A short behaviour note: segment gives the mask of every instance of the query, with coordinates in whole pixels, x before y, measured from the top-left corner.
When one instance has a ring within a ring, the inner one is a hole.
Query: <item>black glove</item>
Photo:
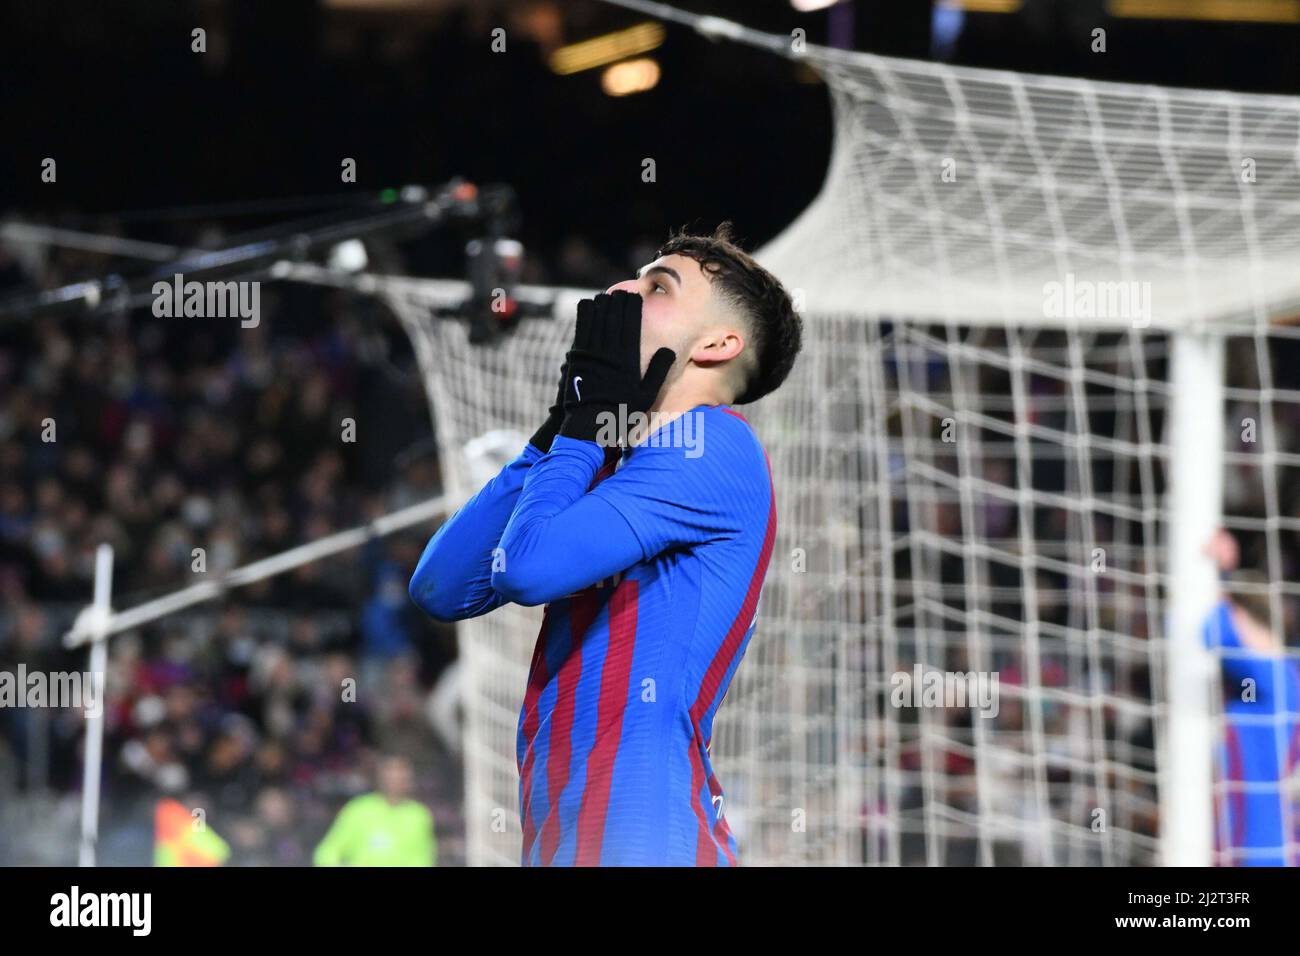
[[[558,433],[564,417],[564,393],[567,376],[567,362],[561,368],[558,391],[554,404],[550,406],[548,418],[530,439],[530,443],[544,453],[548,453],[553,440]]]
[[[643,301],[639,295],[620,290],[610,294],[599,294],[593,299],[579,302],[576,330],[572,349],[568,352],[564,402],[565,416],[559,433],[567,437],[597,442],[604,415],[612,415],[604,421],[625,422],[636,412],[646,413],[653,404],[676,357],[671,349],[661,348],[653,355],[644,379],[640,373],[641,312]],[[628,437],[619,429],[616,442],[623,445]]]

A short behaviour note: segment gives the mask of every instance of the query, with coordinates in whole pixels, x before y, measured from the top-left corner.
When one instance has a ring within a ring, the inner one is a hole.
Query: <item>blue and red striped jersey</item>
[[[620,455],[561,435],[546,455],[530,447],[442,527],[430,542],[411,582],[411,595],[433,615],[451,620],[483,613],[506,601],[546,605],[531,663],[517,730],[523,863],[535,865],[735,865],[738,848],[724,816],[723,791],[709,759],[713,720],[752,635],[776,529],[774,489],[766,456],[749,423],[729,406],[699,406]]]
[[[1268,656],[1244,645],[1234,624],[1228,600],[1218,602],[1205,623],[1204,636],[1208,648],[1218,651],[1226,688],[1224,711],[1224,736],[1219,749],[1219,775],[1228,799],[1215,799],[1217,849],[1228,852],[1234,865],[1281,866],[1300,864],[1293,849],[1300,834],[1300,808],[1295,805],[1290,780],[1300,768],[1300,667],[1281,653]]]

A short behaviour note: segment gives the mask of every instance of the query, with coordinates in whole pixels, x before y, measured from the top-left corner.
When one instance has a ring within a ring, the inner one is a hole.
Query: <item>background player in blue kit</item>
[[[775,496],[765,452],[746,420],[731,405],[759,400],[785,381],[801,345],[801,322],[780,283],[733,243],[725,224],[712,236],[675,235],[640,274],[579,305],[576,330],[550,417],[521,453],[441,527],[428,544],[410,583],[411,597],[430,614],[448,622],[484,614],[507,602],[546,606],[517,726],[523,861],[532,865],[735,865],[738,856],[709,754],[713,720],[754,629],[776,527]],[[653,413],[648,427],[636,427],[639,413]]]
[[[1219,778],[1226,786],[1225,798],[1216,800],[1216,841],[1220,854],[1226,851],[1232,864],[1252,866],[1295,866],[1300,808],[1296,808],[1293,790],[1300,764],[1300,667],[1268,624],[1267,579],[1260,575],[1235,571],[1238,562],[1236,541],[1221,529],[1208,547],[1225,578],[1225,592],[1205,623],[1205,641],[1219,656],[1224,685],[1224,733],[1219,750]]]

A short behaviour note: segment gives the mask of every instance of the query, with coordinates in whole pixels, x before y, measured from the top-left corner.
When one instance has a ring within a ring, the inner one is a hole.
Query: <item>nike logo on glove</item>
[[[579,386],[578,388],[579,384],[582,380],[582,376],[576,376],[573,381],[574,388],[576,397],[578,401],[582,401]]]

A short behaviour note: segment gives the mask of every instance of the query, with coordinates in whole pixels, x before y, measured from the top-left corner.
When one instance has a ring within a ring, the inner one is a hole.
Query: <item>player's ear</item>
[[[698,340],[691,352],[690,359],[698,365],[709,365],[734,359],[744,351],[745,340],[740,330],[733,327],[719,326],[709,331]]]

